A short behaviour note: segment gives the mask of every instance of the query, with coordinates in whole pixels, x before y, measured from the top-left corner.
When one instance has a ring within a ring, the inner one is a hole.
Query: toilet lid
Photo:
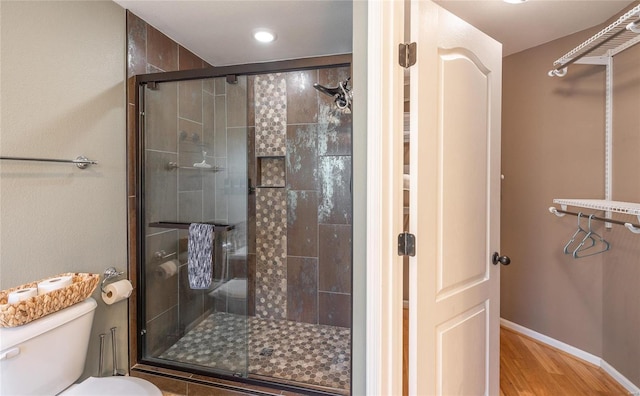
[[[65,396],[137,396],[143,395],[152,396],[162,396],[162,392],[154,385],[147,381],[139,378],[127,376],[114,376],[110,377],[104,377],[98,378],[94,377],[90,377],[79,384],[73,386],[61,394]]]

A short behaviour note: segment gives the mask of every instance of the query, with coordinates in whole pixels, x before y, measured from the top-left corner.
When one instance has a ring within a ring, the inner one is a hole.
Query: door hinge
[[[413,43],[403,43],[399,44],[399,63],[402,67],[407,68],[413,66],[416,62],[417,49],[417,45],[414,41]]]
[[[415,256],[415,235],[408,233],[406,231],[398,235],[398,256]]]

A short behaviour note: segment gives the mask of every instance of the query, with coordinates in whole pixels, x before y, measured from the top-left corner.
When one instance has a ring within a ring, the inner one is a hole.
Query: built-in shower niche
[[[257,160],[257,183],[258,187],[278,187],[282,188],[286,187],[286,171],[285,156],[278,156],[276,157],[258,157]]]

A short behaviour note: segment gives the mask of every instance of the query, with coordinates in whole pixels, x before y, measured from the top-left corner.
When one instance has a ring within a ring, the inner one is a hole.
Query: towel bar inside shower
[[[209,224],[214,226],[214,232],[218,232],[234,230],[235,226],[233,225],[222,224],[211,222],[177,222],[161,221],[157,222],[149,223],[148,227],[165,228],[189,229],[190,224],[195,223],[205,224]]]

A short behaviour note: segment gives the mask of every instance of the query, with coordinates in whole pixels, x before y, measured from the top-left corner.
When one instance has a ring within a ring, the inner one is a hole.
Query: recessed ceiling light
[[[256,40],[262,43],[269,43],[275,40],[276,36],[276,35],[272,30],[268,29],[261,29],[263,28],[254,30],[253,35]]]
[[[512,4],[520,4],[525,2],[528,0],[503,0],[504,2]]]

